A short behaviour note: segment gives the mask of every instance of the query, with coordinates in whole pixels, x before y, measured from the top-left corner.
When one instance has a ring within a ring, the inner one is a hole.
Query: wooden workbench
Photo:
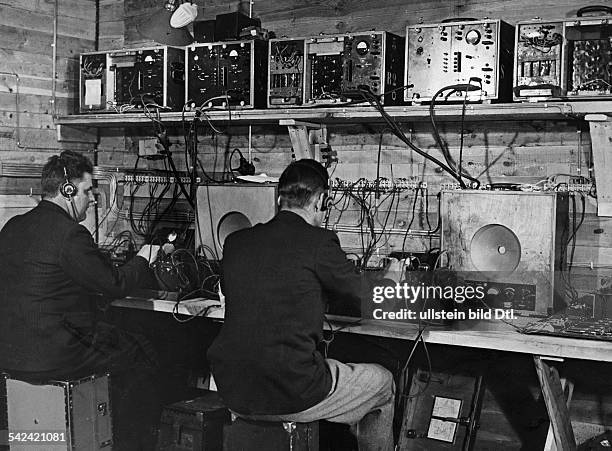
[[[567,406],[571,396],[571,381],[562,380],[556,368],[547,362],[552,361],[562,361],[566,359],[577,359],[604,362],[612,362],[612,342],[539,335],[528,335],[520,333],[510,325],[499,321],[463,321],[452,327],[428,327],[421,336],[429,344],[435,344],[513,352],[532,355],[545,401],[551,424],[545,450],[575,450],[576,446]],[[177,305],[175,301],[168,300],[128,297],[113,302],[113,306],[184,315],[199,316],[219,321],[223,320],[224,310],[217,301],[202,299],[183,301]],[[414,340],[419,334],[418,324],[373,320],[362,320],[357,323],[355,318],[329,316],[330,324],[326,325],[342,332],[406,340]],[[520,327],[534,319],[520,318],[513,323]]]

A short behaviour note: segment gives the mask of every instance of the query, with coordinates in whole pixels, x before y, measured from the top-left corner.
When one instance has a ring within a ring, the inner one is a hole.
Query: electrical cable
[[[359,90],[359,91],[381,115],[393,133],[413,150],[423,157],[431,161],[449,174],[459,182],[463,183],[461,179],[454,170],[436,158],[430,155],[412,143],[405,135],[391,116],[389,116],[380,102],[377,98],[367,91],[363,90]],[[478,184],[480,183],[476,180]]]
[[[415,217],[416,202],[417,200],[418,194],[421,189],[419,186],[415,191],[414,194],[414,198],[412,208],[412,212],[411,219],[409,223],[406,228],[403,239],[402,244],[402,252],[405,252],[405,245],[408,234]]]
[[[469,174],[460,172],[456,168],[456,164],[447,146],[442,139],[439,132],[435,119],[435,111],[436,99],[445,91],[449,91],[449,95],[455,92],[465,91],[464,107],[462,109],[462,140],[463,138],[463,124],[465,112],[465,104],[467,101],[467,92],[470,91],[482,90],[482,86],[477,86],[470,83],[465,84],[459,84],[446,86],[437,91],[432,98],[429,107],[430,120],[433,130],[435,139],[449,167],[462,188],[467,188],[462,178],[468,178],[472,183],[472,188],[476,189],[480,186],[480,182]],[[473,76],[469,81],[481,81]]]

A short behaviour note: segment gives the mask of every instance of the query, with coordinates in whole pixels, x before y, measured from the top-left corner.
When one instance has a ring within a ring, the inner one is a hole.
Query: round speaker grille
[[[508,228],[499,224],[488,224],[479,229],[474,235],[470,244],[470,257],[475,268],[480,271],[494,271],[511,272],[515,270],[520,262],[521,254],[521,249],[520,242],[516,235]]]
[[[221,246],[222,247],[227,236],[234,232],[242,229],[247,228],[252,226],[252,224],[249,220],[242,212],[230,212],[224,215],[219,222],[217,228],[217,239]]]

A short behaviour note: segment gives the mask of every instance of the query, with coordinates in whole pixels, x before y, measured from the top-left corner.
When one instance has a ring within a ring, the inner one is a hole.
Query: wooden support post
[[[561,377],[560,380],[563,391],[566,398],[566,404],[569,409],[573,394],[574,384],[572,381],[570,381],[563,377]],[[544,448],[544,451],[558,451],[559,449],[556,444],[552,423],[549,427]]]
[[[321,157],[320,152],[321,145],[327,146],[327,130],[325,125],[299,121],[291,119],[283,119],[279,121],[279,125],[284,125],[288,127],[289,134],[292,144],[296,159],[311,158],[320,161]]]
[[[542,357],[534,355],[534,362],[544,398],[552,429],[555,443],[555,448],[550,448],[560,451],[576,451],[576,443],[570,419],[568,407],[564,392],[557,369],[549,365]]]
[[[594,170],[597,189],[597,212],[598,216],[612,216],[612,183],[609,178],[612,168],[612,118],[604,114],[588,114],[584,117],[589,123],[592,147]]]

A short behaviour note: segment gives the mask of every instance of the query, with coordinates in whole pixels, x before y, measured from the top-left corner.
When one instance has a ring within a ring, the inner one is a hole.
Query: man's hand
[[[160,247],[159,245],[144,244],[137,254],[139,256],[145,258],[150,265],[156,261]]]
[[[399,283],[402,278],[405,267],[405,259],[399,260],[395,258],[391,257],[387,258],[388,262],[385,268],[385,272],[384,273],[383,278],[393,280],[395,283]]]

